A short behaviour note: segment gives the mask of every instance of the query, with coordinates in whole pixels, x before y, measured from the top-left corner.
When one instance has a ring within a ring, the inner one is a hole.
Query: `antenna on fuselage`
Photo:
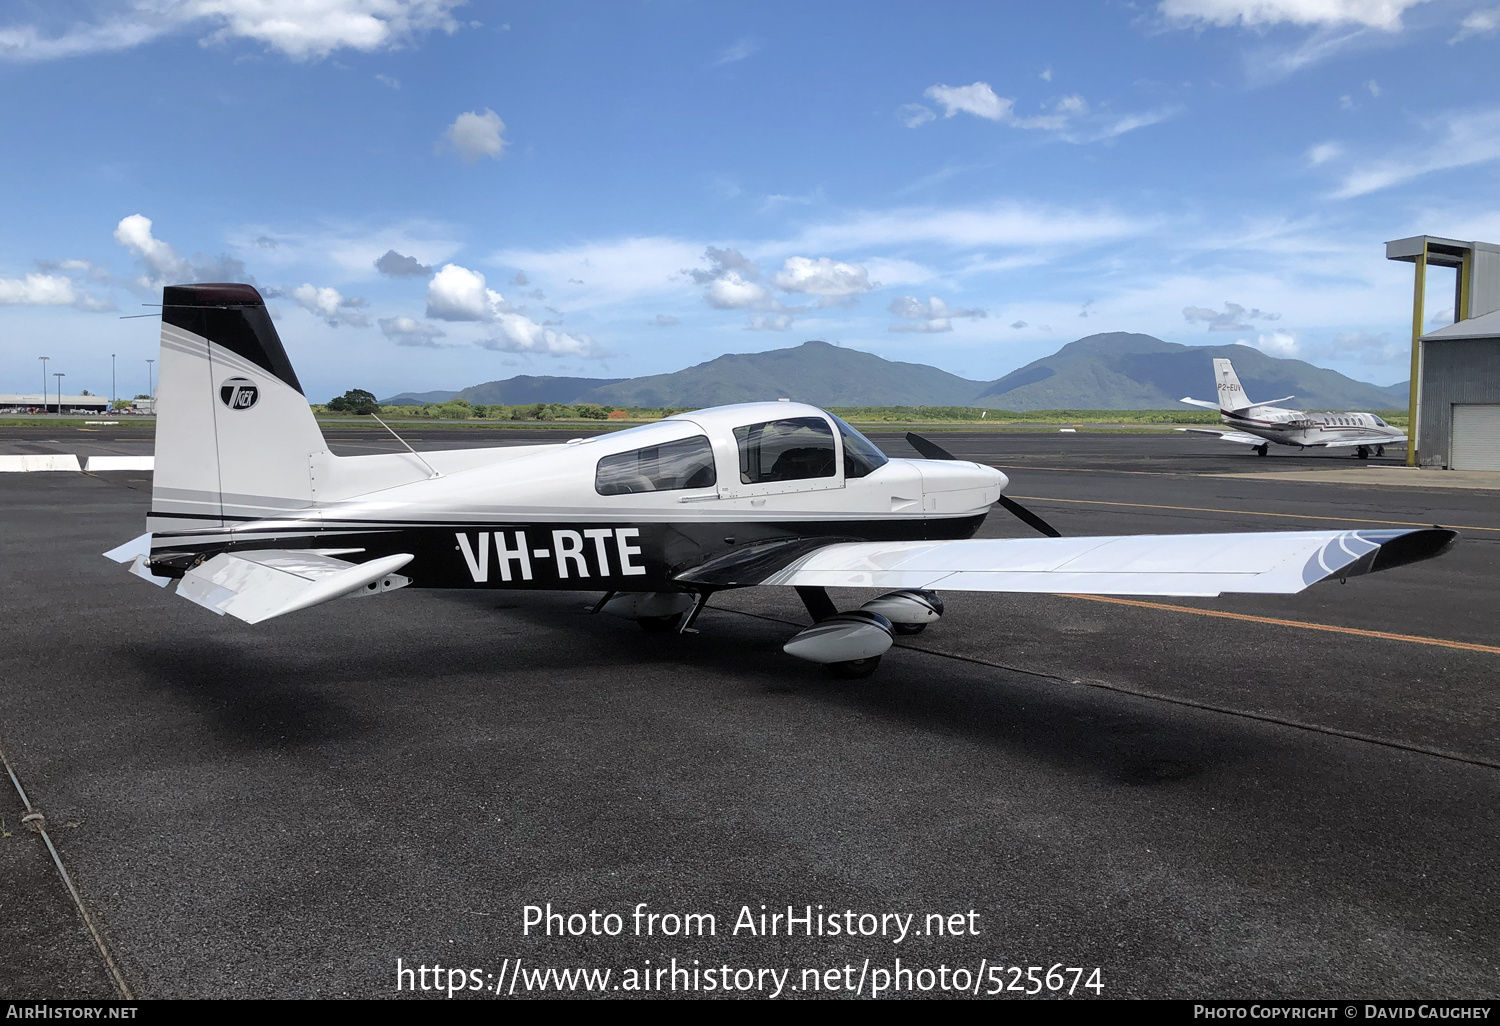
[[[387,424],[375,414],[369,414],[383,427],[415,456],[430,472],[429,480],[442,475],[411,446],[403,439]]]

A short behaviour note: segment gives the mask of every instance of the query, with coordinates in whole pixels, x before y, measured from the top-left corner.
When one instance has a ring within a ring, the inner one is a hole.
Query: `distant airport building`
[[[0,411],[13,412],[35,411],[53,413],[63,412],[102,413],[110,408],[109,397],[90,395],[61,395],[49,394],[45,397],[39,393],[26,394],[0,394]]]
[[[1500,245],[1419,235],[1386,243],[1386,258],[1415,264],[1415,276],[1408,463],[1417,466],[1463,470],[1500,470]],[[1455,268],[1454,324],[1424,333],[1424,302],[1428,266]]]

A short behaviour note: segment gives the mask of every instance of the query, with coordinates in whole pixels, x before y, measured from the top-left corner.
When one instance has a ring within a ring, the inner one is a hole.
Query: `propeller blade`
[[[997,501],[1004,509],[1041,534],[1050,537],[1062,537],[1061,533],[1041,518],[1013,500],[1001,495]],[[957,460],[957,458],[933,442],[912,432],[907,432],[906,441],[926,459],[937,460]]]
[[[1002,507],[1032,528],[1042,534],[1049,537],[1062,537],[1061,533],[1041,518],[1013,500],[1001,495],[997,501]]]
[[[953,461],[958,459],[935,443],[915,433],[909,432],[905,436],[907,441],[923,458],[933,460],[946,460]]]

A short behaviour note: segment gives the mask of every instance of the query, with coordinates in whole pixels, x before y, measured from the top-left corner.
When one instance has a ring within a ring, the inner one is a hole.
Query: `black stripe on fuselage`
[[[674,579],[679,575],[749,546],[798,539],[817,539],[828,545],[840,542],[947,540],[972,537],[987,515],[983,513],[965,517],[881,520],[754,522],[664,522],[632,521],[530,522],[526,521],[451,523],[409,526],[305,523],[258,531],[239,530],[227,545],[221,536],[197,544],[186,534],[154,539],[153,559],[180,561],[197,554],[274,549],[358,549],[362,552],[341,557],[361,562],[401,552],[415,556],[400,572],[416,587],[576,590],[660,591],[690,588]],[[785,563],[806,553],[806,547],[787,546]]]

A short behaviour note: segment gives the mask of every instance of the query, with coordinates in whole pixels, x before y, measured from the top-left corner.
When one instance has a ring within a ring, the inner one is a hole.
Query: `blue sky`
[[[1465,0],[1162,0],[1055,5],[983,3],[507,3],[490,0],[5,0],[0,3],[0,195],[0,392],[38,389],[42,354],[73,389],[109,392],[110,353],[118,354],[121,392],[141,392],[158,330],[142,313],[166,282],[250,280],[264,292],[311,399],[361,386],[377,393],[459,387],[522,373],[621,376],[674,370],[724,353],[780,348],[813,338],[990,380],[1086,334],[1124,329],[1194,345],[1241,341],[1386,385],[1407,377],[1411,268],[1383,260],[1384,241],[1418,233],[1500,242],[1500,6]],[[1432,274],[1432,321],[1451,319],[1452,272]]]

